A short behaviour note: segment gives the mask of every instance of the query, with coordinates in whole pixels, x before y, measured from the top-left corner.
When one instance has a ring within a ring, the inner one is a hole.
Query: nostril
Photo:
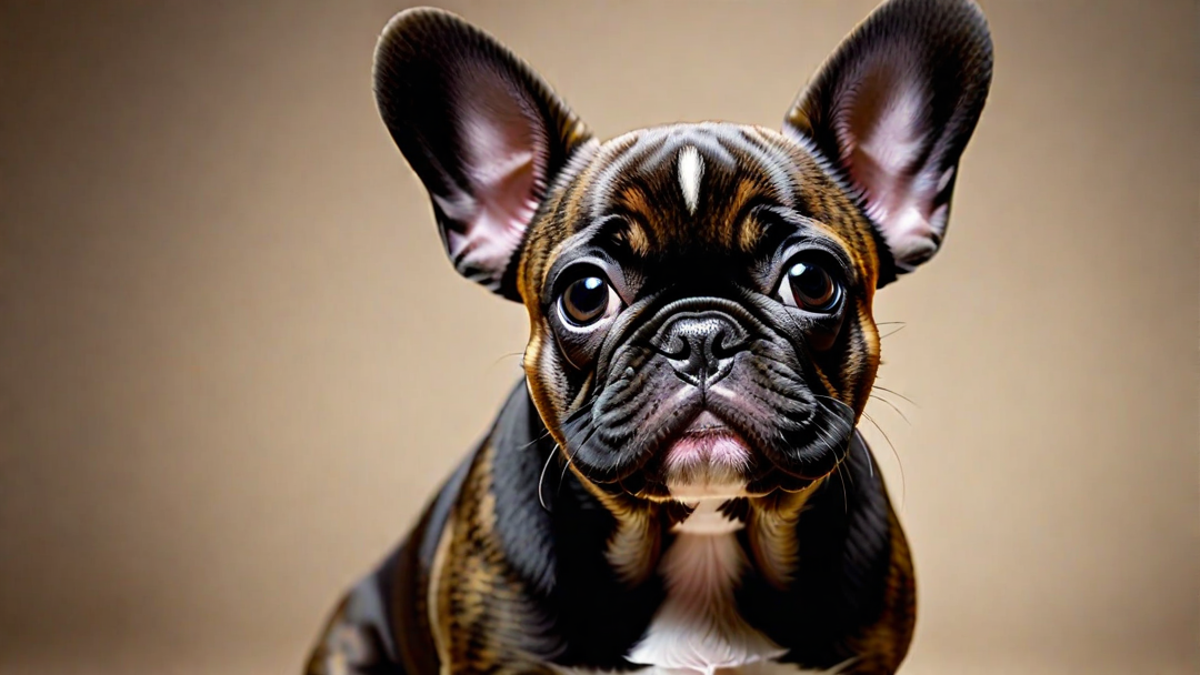
[[[710,337],[708,347],[714,357],[720,359],[727,358],[729,352],[726,344],[728,341],[728,335],[726,330],[720,329]]]
[[[666,345],[662,346],[659,350],[666,357],[673,360],[688,360],[691,354],[691,345],[690,341],[677,334],[672,336]]]
[[[733,364],[733,358],[737,352],[745,350],[749,337],[744,329],[723,316],[702,315],[678,317],[664,326],[654,348],[669,361],[671,366],[682,379],[696,385],[717,380],[729,372]]]
[[[731,357],[745,348],[746,341],[724,329],[723,328],[711,337],[708,347],[715,358],[723,360]]]

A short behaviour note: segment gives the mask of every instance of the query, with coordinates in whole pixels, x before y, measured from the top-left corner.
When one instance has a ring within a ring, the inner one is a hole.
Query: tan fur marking
[[[736,234],[736,242],[730,242],[736,245],[736,249],[744,253],[752,253],[763,232],[759,222],[750,213],[742,217],[741,222],[730,222],[729,226]],[[751,180],[739,180],[727,211],[733,218],[742,213],[746,205],[760,195],[757,187]]]
[[[430,627],[439,661],[441,675],[449,675],[451,662],[447,637],[450,627],[447,604],[449,595],[442,595],[441,582],[450,545],[453,538],[453,517],[447,519],[439,540],[431,566],[428,590],[428,615]]]
[[[796,537],[797,523],[806,502],[825,480],[817,481],[802,491],[778,498],[754,500],[754,507],[750,510],[747,528],[751,551],[757,565],[769,583],[781,589],[786,588],[796,567],[800,545]]]
[[[624,231],[625,238],[630,247],[630,249],[636,256],[645,257],[651,252],[650,242],[643,228],[637,222],[629,222]]]
[[[602,490],[578,470],[573,463],[569,467],[584,486],[617,519],[617,528],[609,539],[606,554],[607,560],[618,572],[622,580],[632,586],[645,581],[656,568],[661,554],[661,539],[659,531],[655,526],[657,521],[652,512],[652,505],[638,502],[627,496],[617,497]]]
[[[753,251],[762,235],[762,229],[758,221],[754,217],[749,217],[743,220],[742,226],[739,229],[738,246],[741,251],[745,253],[749,253]]]

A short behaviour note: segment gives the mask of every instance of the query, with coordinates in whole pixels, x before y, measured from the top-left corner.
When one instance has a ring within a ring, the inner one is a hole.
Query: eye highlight
[[[802,259],[793,259],[788,265],[779,289],[779,296],[785,304],[811,312],[822,313],[830,313],[837,309],[842,297],[842,288],[825,269],[813,261]]]
[[[620,306],[620,298],[607,280],[596,272],[581,277],[568,285],[559,297],[558,304],[562,318],[568,325],[580,328],[586,327],[616,312]]]

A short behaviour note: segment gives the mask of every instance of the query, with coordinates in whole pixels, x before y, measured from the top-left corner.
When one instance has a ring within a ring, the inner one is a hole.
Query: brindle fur
[[[780,244],[779,215],[840,251],[848,261],[845,306],[829,345],[810,350],[814,391],[861,416],[879,365],[879,333],[871,315],[875,290],[922,260],[893,260],[850,175],[830,159],[836,139],[821,131],[821,110],[810,101],[830,95],[828,77],[819,77],[788,118],[810,141],[764,128],[720,123],[676,125],[640,130],[600,143],[520,61],[505,55],[485,35],[442,12],[409,13],[406,28],[414,42],[381,45],[410,60],[424,58],[416,45],[470,48],[500,60],[510,79],[521,82],[548,123],[550,138],[536,208],[512,264],[490,277],[452,244],[453,218],[435,206],[448,248],[461,272],[524,304],[531,318],[531,336],[524,356],[525,380],[514,389],[491,431],[432,501],[405,542],[339,603],[308,661],[307,675],[632,671],[640,667],[624,658],[646,630],[666,593],[656,567],[691,508],[671,499],[661,485],[618,467],[610,474],[570,454],[579,444],[570,427],[613,376],[594,363],[582,368],[568,360],[547,318],[553,304],[551,272],[565,254],[587,245],[605,250],[646,294],[678,286],[754,304],[766,302],[751,274]],[[749,623],[788,650],[779,661],[792,667],[864,674],[894,673],[907,653],[915,619],[915,580],[908,544],[866,443],[855,431],[824,475],[726,502],[721,511],[744,525],[737,539],[753,564],[737,589],[738,608]],[[908,17],[944,10],[966,33],[942,52],[969,55],[966,122],[956,122],[952,170],[979,113],[991,65],[983,19],[953,0],[897,0],[885,10]],[[458,168],[434,165],[425,140],[408,135],[406,113],[380,106],[404,154],[435,195]],[[694,211],[684,201],[675,174],[680,149],[695,147],[704,161],[704,187]],[[653,309],[633,306],[611,331],[625,338]],[[866,23],[859,34],[882,31],[893,17]],[[987,54],[969,50],[970,39],[987,46]]]

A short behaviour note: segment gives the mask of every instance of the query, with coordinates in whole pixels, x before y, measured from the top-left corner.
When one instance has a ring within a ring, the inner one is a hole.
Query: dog
[[[943,241],[960,158],[984,107],[992,76],[992,44],[984,16],[970,0],[887,0],[848,36],[795,100],[780,130],[716,122],[649,127],[601,143],[531,68],[488,34],[448,12],[425,8],[402,11],[386,27],[375,50],[374,81],[379,113],[399,149],[428,191],[446,252],[458,272],[527,309],[531,328],[520,381],[485,438],[445,483],[403,543],[339,602],[307,660],[308,675],[478,673],[895,673],[907,653],[915,620],[915,582],[909,548],[869,449],[855,430],[879,366],[880,338],[871,314],[874,292],[931,259]]]

